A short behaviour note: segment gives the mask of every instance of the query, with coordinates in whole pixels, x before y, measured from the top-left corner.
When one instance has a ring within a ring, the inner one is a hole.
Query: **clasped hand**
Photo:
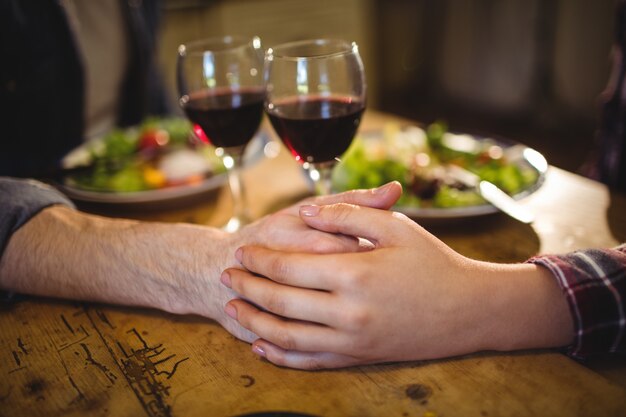
[[[309,227],[326,232],[363,238],[372,243],[373,250],[338,253],[296,253],[257,246],[243,246],[237,250],[236,257],[243,268],[229,268],[222,273],[221,282],[240,296],[225,305],[225,312],[260,338],[253,343],[253,350],[275,364],[306,369],[348,366],[356,364],[440,357],[462,352],[454,343],[457,338],[470,337],[466,324],[471,320],[460,301],[459,293],[469,289],[454,271],[471,267],[471,261],[459,255],[404,215],[390,211],[341,203],[328,205],[308,205],[300,207],[300,217]],[[440,340],[449,340],[448,348],[442,350]],[[464,316],[465,320],[455,319],[459,315]]]
[[[531,348],[562,347],[572,342],[574,333],[573,320],[565,297],[555,279],[545,268],[529,263],[497,264],[470,259],[459,254],[402,214],[389,211],[381,204],[364,206],[340,199],[334,202],[319,200],[314,204],[299,206],[299,217],[310,229],[325,236],[342,236],[354,242],[357,237],[370,243],[332,252],[329,246],[322,251],[296,250],[253,244],[241,246],[234,254],[241,267],[225,269],[221,276],[221,283],[239,296],[226,303],[223,313],[258,337],[252,345],[253,351],[278,365],[307,369],[332,368],[380,362],[433,359],[487,350],[506,351]],[[399,196],[401,185],[391,183],[387,196]]]

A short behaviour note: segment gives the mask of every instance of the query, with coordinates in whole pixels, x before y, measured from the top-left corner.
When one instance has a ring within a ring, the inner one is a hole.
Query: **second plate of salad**
[[[169,118],[151,118],[134,127],[114,130],[102,137],[84,144],[68,154],[62,162],[67,172],[60,187],[71,199],[84,202],[127,205],[167,202],[210,192],[226,183],[225,169],[221,161],[215,154],[215,148],[193,136],[190,123],[186,119],[173,117]],[[244,155],[244,164],[254,163],[263,155],[263,146],[269,140],[262,131],[249,144]]]
[[[499,211],[483,199],[473,187],[463,183],[450,174],[450,166],[460,167],[495,185],[516,199],[521,199],[535,192],[543,182],[548,165],[546,159],[538,152],[517,142],[448,131],[445,123],[434,123],[426,128],[389,124],[379,131],[360,133],[335,169],[333,176],[333,186],[336,191],[375,187],[396,179],[403,185],[404,192],[395,209],[415,219],[461,218],[485,215]]]

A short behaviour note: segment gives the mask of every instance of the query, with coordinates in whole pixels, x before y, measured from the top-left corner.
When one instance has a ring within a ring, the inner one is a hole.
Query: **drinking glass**
[[[265,92],[263,74],[263,54],[259,37],[251,38],[227,36],[196,41],[181,45],[178,49],[177,76],[179,95],[179,102],[187,117],[192,122],[194,131],[214,145],[226,168],[233,201],[233,215],[223,228],[230,232],[235,231],[249,221],[246,212],[244,189],[240,174],[245,147],[254,136],[262,120]]]
[[[332,170],[339,158],[348,148],[359,126],[365,106],[366,86],[363,64],[356,43],[329,39],[314,39],[283,44],[268,49],[265,56],[266,97],[265,109],[274,128],[278,135],[297,160],[302,163],[315,185],[317,194],[328,194],[331,190]]]

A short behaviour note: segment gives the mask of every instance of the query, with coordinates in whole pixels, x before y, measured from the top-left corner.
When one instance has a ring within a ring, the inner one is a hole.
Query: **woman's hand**
[[[232,320],[225,314],[223,309],[225,304],[236,295],[230,290],[219,284],[217,276],[227,267],[239,264],[234,257],[235,250],[242,245],[256,245],[283,251],[321,253],[352,252],[364,250],[369,248],[368,243],[351,236],[326,232],[309,227],[299,216],[299,210],[301,206],[309,204],[326,205],[330,204],[343,203],[377,208],[385,210],[393,206],[402,193],[401,185],[397,182],[392,182],[375,189],[365,190],[355,190],[333,195],[312,197],[280,211],[267,216],[244,228],[240,232],[230,235],[226,235],[222,243],[224,254],[220,256],[223,260],[214,282],[218,296],[215,300],[212,316],[232,334],[241,339],[251,342],[257,337]],[[206,304],[204,297],[200,302]]]
[[[301,208],[302,219],[311,227],[328,232],[364,237],[375,245],[374,250],[339,254],[315,254],[289,253],[256,246],[246,246],[237,251],[237,258],[247,270],[231,268],[222,273],[222,283],[242,296],[226,304],[225,312],[259,337],[252,349],[277,365],[309,369],[347,366],[366,363],[436,358],[490,349],[511,349],[566,344],[572,337],[572,327],[567,305],[552,277],[548,273],[533,265],[496,265],[470,260],[458,254],[406,217],[397,213],[343,204],[326,206],[306,206]]]

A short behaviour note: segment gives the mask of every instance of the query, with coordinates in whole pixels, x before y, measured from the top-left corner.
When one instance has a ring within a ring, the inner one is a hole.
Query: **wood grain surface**
[[[447,416],[626,416],[626,362],[621,358],[607,356],[582,365],[555,351],[500,353],[488,352],[443,360],[367,366],[331,371],[299,371],[276,367],[252,354],[248,345],[235,339],[214,322],[196,316],[176,316],[158,311],[30,297],[24,297],[0,310],[0,416],[209,416],[224,417],[263,411],[290,411],[322,416]],[[539,252],[563,252],[591,246],[612,246],[625,238],[626,198],[610,193],[604,186],[556,168],[550,168],[543,188],[522,202],[535,212],[538,220],[530,227],[499,214],[448,224],[424,224],[427,228],[459,252],[471,257],[500,262],[519,262]],[[258,217],[295,201],[309,192],[302,171],[284,150],[275,158],[262,160],[245,171],[251,215]],[[230,206],[228,190],[218,190],[204,201],[189,206],[164,210],[136,211],[97,207],[83,207],[103,214],[161,221],[182,221],[219,226],[229,215]],[[369,111],[362,130],[377,129],[393,117]]]

